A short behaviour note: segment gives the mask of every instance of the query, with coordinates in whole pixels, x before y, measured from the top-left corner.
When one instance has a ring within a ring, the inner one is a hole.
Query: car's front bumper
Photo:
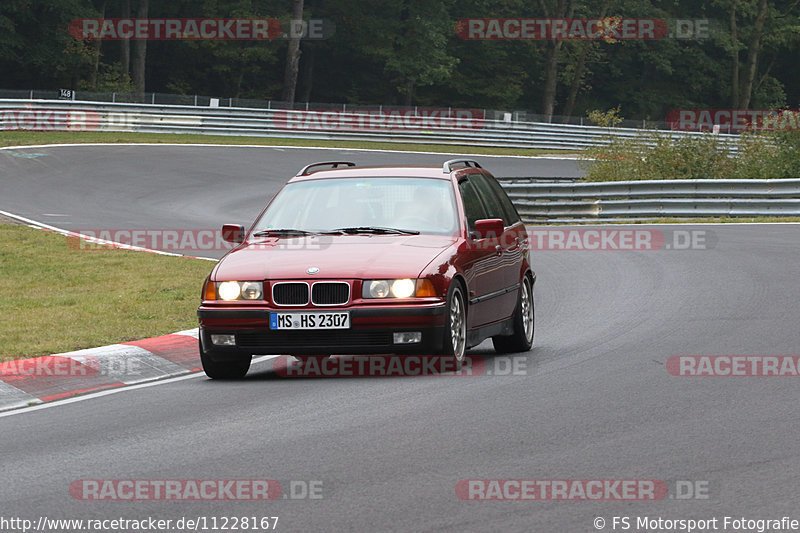
[[[338,308],[325,308],[324,311],[349,311],[351,325],[349,329],[285,330],[270,330],[270,313],[287,311],[282,309],[201,306],[198,310],[201,345],[207,356],[217,360],[233,359],[256,354],[324,355],[375,354],[433,354],[441,352],[444,329],[445,303],[409,306],[381,306]],[[394,332],[422,332],[421,343],[398,344],[394,342]],[[211,334],[235,335],[236,346],[213,345],[211,341]],[[292,312],[307,311],[312,309],[293,309]]]

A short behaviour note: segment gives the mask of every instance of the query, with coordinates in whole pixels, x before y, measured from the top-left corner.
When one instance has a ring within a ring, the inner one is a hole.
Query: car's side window
[[[463,202],[469,231],[475,230],[475,221],[482,219],[487,218],[485,209],[475,189],[467,178],[459,182],[459,189]]]
[[[496,195],[500,201],[507,216],[507,225],[513,225],[520,221],[521,219],[515,207],[505,191],[499,183],[494,179],[484,177],[485,181],[496,194]]]
[[[475,174],[468,177],[475,187],[488,212],[488,218],[502,219],[507,227],[509,223],[507,214],[495,193],[491,188],[485,176],[479,174]]]

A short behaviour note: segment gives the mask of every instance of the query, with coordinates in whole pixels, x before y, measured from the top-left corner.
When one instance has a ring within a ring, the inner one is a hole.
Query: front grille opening
[[[348,283],[342,282],[318,282],[313,284],[312,289],[312,303],[316,305],[341,305],[345,304],[349,301],[350,291],[350,287]]]
[[[236,334],[238,345],[242,347],[273,348],[284,348],[297,345],[307,348],[330,349],[334,347],[358,347],[362,346],[393,347],[392,331],[382,329],[378,330],[365,329],[367,330],[312,330],[296,331],[274,330],[240,332]]]
[[[306,305],[309,301],[309,286],[305,283],[278,283],[273,285],[272,290],[273,298],[273,302],[278,305]]]

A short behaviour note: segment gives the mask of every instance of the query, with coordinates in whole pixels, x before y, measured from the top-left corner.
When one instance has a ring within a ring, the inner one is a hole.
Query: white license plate
[[[306,312],[290,313],[270,313],[270,329],[275,330],[282,330],[293,329],[297,330],[320,329],[350,329],[350,317],[349,312]]]

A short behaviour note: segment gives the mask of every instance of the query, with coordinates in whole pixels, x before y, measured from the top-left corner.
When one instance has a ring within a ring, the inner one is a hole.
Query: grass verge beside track
[[[320,147],[404,151],[448,153],[468,153],[472,154],[532,156],[547,154],[571,154],[567,151],[532,149],[498,148],[489,147],[428,144],[345,141],[256,137],[246,137],[188,134],[166,134],[119,132],[48,132],[9,131],[0,133],[0,147],[55,144],[101,143],[148,143],[248,145]]]
[[[64,236],[19,225],[0,224],[0,299],[0,360],[5,360],[58,353],[157,336],[196,327],[196,309],[199,304],[202,282],[213,267],[213,263],[190,258],[174,257],[112,248],[106,249],[82,250],[71,247]]]

